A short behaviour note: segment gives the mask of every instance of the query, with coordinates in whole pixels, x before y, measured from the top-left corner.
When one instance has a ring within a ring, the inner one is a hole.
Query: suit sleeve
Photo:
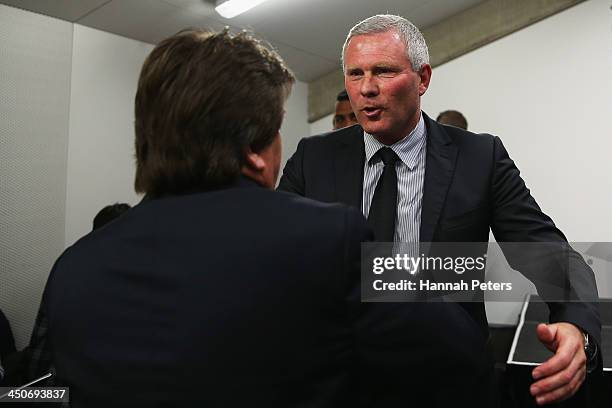
[[[491,228],[511,267],[521,272],[535,284],[541,297],[549,304],[551,322],[570,322],[586,331],[601,345],[601,324],[597,302],[597,289],[593,272],[580,255],[571,248],[564,235],[555,225],[551,218],[542,212],[520,175],[519,171],[509,156],[500,139],[494,137],[494,165],[491,190],[493,204]],[[564,296],[558,296],[561,289]],[[573,301],[563,301],[568,298]]]
[[[346,211],[346,236],[344,237],[345,247],[344,253],[346,273],[345,273],[349,296],[349,300],[356,304],[360,303],[361,295],[360,285],[361,279],[361,243],[365,242],[369,242],[373,240],[373,233],[367,225],[363,214],[358,210],[349,206]]]
[[[494,164],[491,189],[493,198],[492,230],[498,242],[547,242],[566,241],[565,237],[561,231],[557,229],[550,217],[543,213],[523,181],[517,168],[499,138],[494,137]]]
[[[283,191],[294,193],[305,197],[305,184],[303,168],[304,156],[304,138],[298,144],[296,151],[287,162],[283,170],[283,173],[277,189]]]

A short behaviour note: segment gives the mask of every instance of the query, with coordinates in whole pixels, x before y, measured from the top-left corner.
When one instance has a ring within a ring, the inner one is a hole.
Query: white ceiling
[[[338,68],[340,50],[349,29],[360,20],[378,13],[389,13],[403,15],[422,29],[482,2],[479,0],[270,0],[231,20],[225,19],[218,15],[208,0],[0,0],[2,3],[58,18],[126,37],[154,44],[186,27],[204,27],[218,30],[227,25],[237,29],[251,29],[274,46],[301,80],[309,82]]]

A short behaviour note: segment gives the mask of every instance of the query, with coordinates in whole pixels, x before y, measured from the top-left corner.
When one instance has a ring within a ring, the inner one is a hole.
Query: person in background
[[[333,119],[333,130],[335,130],[357,124],[357,120],[350,103],[348,95],[346,90],[342,90],[337,96],[335,108],[335,113]]]
[[[104,207],[97,213],[93,220],[93,230],[100,228],[110,222],[117,218],[130,209],[132,207],[126,203],[116,203]]]
[[[468,124],[466,119],[462,113],[458,111],[454,110],[447,110],[440,113],[436,119],[436,121],[440,123],[445,125],[449,125],[454,126],[466,130],[468,129]]]

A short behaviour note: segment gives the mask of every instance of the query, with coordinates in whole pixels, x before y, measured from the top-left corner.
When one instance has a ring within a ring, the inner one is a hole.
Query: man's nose
[[[373,76],[368,74],[363,77],[361,84],[360,93],[361,91],[362,96],[369,97],[377,95],[379,91],[378,85],[376,80]]]

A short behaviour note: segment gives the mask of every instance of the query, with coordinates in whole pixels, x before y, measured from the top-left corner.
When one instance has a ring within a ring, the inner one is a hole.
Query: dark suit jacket
[[[299,406],[336,407],[349,400],[355,387],[351,379],[355,362],[353,325],[359,282],[359,244],[370,236],[360,212],[339,204],[324,204],[285,193],[266,190],[245,178],[239,184],[224,190],[143,201],[120,218],[86,236],[64,252],[53,268],[45,293],[49,322],[49,342],[59,381],[71,387],[72,407],[120,406],[293,407]]]
[[[486,134],[475,134],[455,127],[438,124],[423,113],[427,130],[427,150],[420,234],[420,242],[487,242],[490,227],[498,242],[566,242],[564,235],[555,226],[552,220],[541,211],[498,137]],[[365,154],[362,127],[356,125],[330,133],[306,138],[300,142],[294,155],[287,161],[278,189],[326,202],[340,202],[361,209]],[[598,309],[595,303],[550,303],[550,322],[568,321],[586,330],[599,344],[601,340],[601,328]],[[578,272],[572,274],[572,283],[585,299],[596,300],[597,294],[593,272],[574,251],[569,254],[571,267]],[[485,337],[488,331],[484,303],[462,303]],[[511,266],[537,280],[537,270],[529,271],[529,263],[516,257],[512,257],[505,251]],[[448,318],[439,323],[448,325]]]
[[[431,320],[424,320],[421,304],[392,312],[360,304],[359,244],[372,238],[359,211],[342,205],[320,203],[282,192],[267,191],[244,179],[238,185],[224,190],[144,201],[118,219],[84,237],[62,255],[53,267],[44,295],[49,327],[48,340],[58,384],[70,386],[72,407],[284,407],[394,406],[396,391],[402,401],[417,402],[414,390],[435,378],[436,372],[428,369],[434,357],[446,362],[444,372],[478,371],[484,342],[463,309],[443,304],[426,305]],[[462,383],[437,383],[438,396],[455,402],[465,389]],[[449,318],[449,330],[467,342],[459,345],[453,337],[439,336],[439,320]],[[462,394],[467,402],[474,398],[471,392]],[[439,406],[450,406],[446,399]]]

